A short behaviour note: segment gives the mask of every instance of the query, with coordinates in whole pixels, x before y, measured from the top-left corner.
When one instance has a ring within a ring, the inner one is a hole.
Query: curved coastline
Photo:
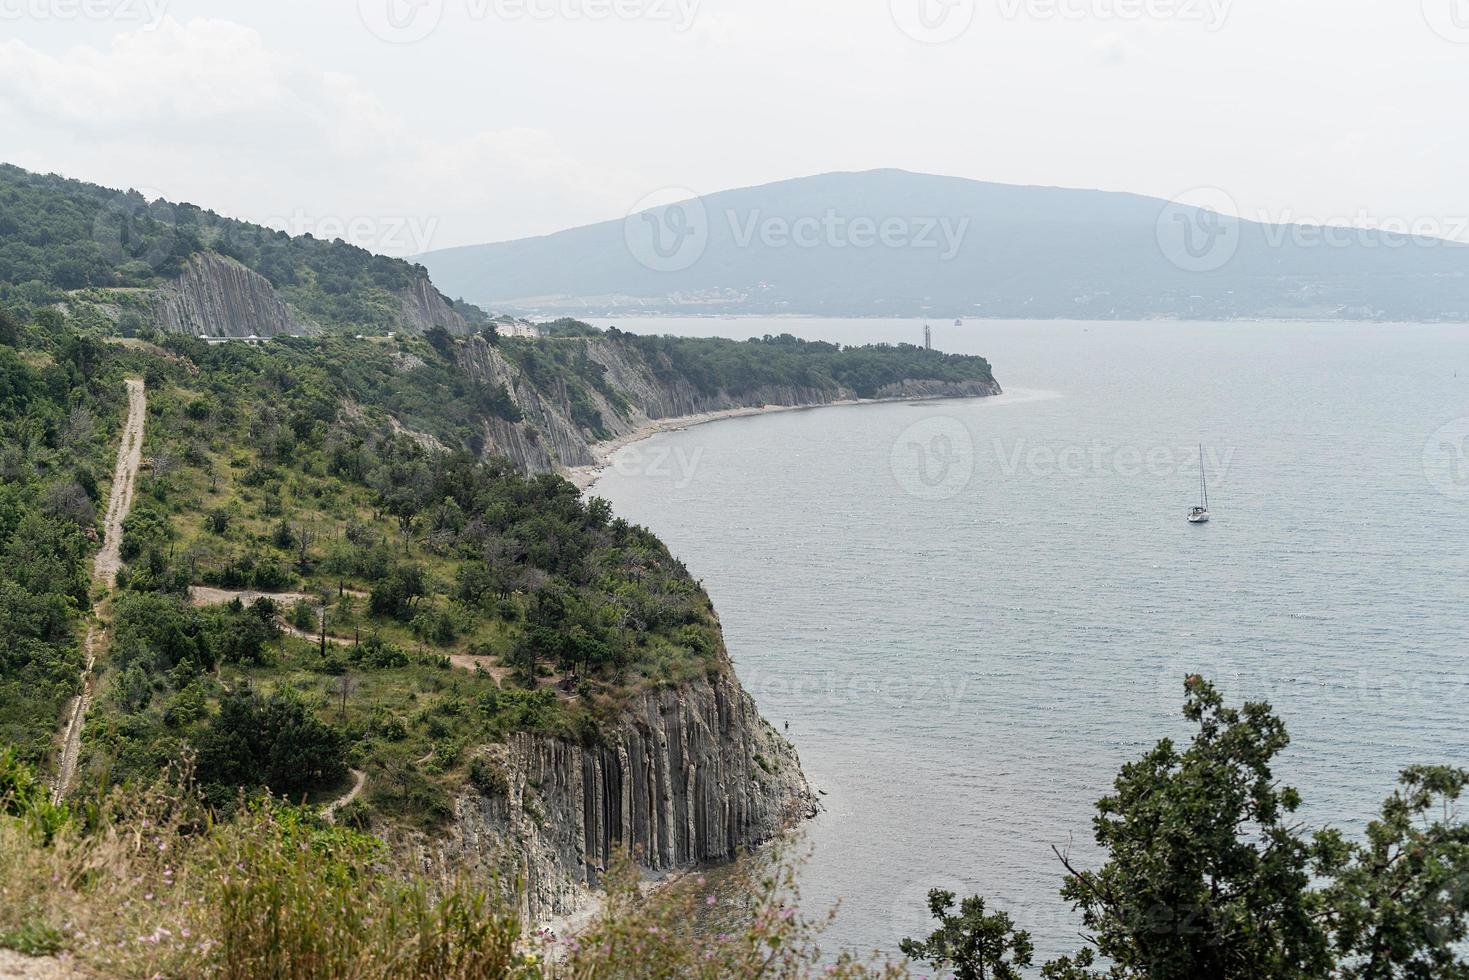
[[[662,433],[678,431],[709,423],[739,418],[787,412],[884,404],[979,400],[996,398],[1006,394],[996,382],[992,392],[977,395],[973,393],[899,396],[862,399],[848,399],[822,403],[795,405],[767,405],[735,408],[660,419],[651,419],[623,436],[595,444],[590,448],[598,460],[593,465],[565,468],[562,475],[584,493],[590,491],[610,466],[612,457],[621,450]]]

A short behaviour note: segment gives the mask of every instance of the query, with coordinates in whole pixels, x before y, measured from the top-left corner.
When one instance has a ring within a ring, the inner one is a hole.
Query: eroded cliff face
[[[576,912],[587,905],[617,849],[637,854],[646,870],[658,872],[725,860],[768,841],[818,808],[793,747],[760,716],[752,699],[727,670],[718,677],[640,696],[601,744],[589,747],[543,736],[517,735],[504,745],[486,748],[487,761],[504,775],[503,790],[488,795],[468,788],[455,802],[455,818],[448,838],[437,845],[442,859],[500,871],[511,867],[524,884],[523,911],[537,921]]]
[[[588,395],[603,420],[606,440],[621,439],[656,421],[715,412],[766,406],[796,407],[825,405],[857,400],[858,394],[848,388],[764,387],[734,395],[727,392],[704,393],[684,379],[670,381],[660,376],[640,353],[605,337],[585,340],[587,357],[605,368],[608,385],[624,394],[629,410],[622,411],[596,390]],[[470,376],[491,385],[505,385],[526,418],[518,424],[490,418],[484,425],[484,456],[503,455],[530,473],[594,465],[600,461],[595,448],[599,439],[574,422],[570,396],[563,385],[542,391],[484,338],[473,337],[459,349],[459,364]],[[894,399],[992,396],[1002,391],[992,380],[957,383],[917,380],[884,388],[877,397]]]
[[[281,298],[267,279],[235,260],[212,253],[200,253],[191,258],[185,271],[179,279],[154,293],[151,316],[156,324],[165,331],[215,337],[270,337],[280,334],[307,333],[310,329]]]
[[[204,251],[191,257],[183,274],[178,279],[152,292],[150,304],[151,319],[162,330],[199,336],[237,338],[313,334],[319,327],[284,300],[267,278],[229,257]],[[472,332],[469,324],[427,278],[421,278],[395,295],[400,309],[397,330],[418,334],[437,326],[461,336]]]
[[[412,286],[398,293],[402,311],[401,329],[408,332],[422,333],[434,327],[440,327],[457,336],[468,335],[471,331],[469,324],[451,305],[427,278],[420,278]]]

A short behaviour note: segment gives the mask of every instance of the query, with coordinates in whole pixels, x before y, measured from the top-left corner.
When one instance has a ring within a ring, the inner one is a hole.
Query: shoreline
[[[978,400],[1000,397],[1005,393],[1001,390],[991,395],[952,395],[908,396],[862,399],[847,399],[807,405],[773,405],[741,407],[647,421],[625,435],[593,445],[589,448],[598,461],[592,464],[563,469],[562,476],[584,493],[590,491],[610,467],[612,457],[623,449],[663,433],[680,431],[697,426],[730,419],[789,412],[841,407],[853,407],[866,405]]]

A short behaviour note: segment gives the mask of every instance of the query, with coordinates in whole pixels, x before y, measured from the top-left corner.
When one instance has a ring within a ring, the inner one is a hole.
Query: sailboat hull
[[[1188,519],[1191,524],[1204,524],[1209,522],[1210,518],[1209,502],[1207,482],[1207,474],[1204,464],[1204,453],[1202,443],[1199,448],[1200,478],[1200,503],[1190,511]]]

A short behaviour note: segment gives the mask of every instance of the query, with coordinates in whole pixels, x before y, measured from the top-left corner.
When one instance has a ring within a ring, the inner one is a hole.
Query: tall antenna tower
[[[932,332],[930,324],[925,321],[924,330],[924,346],[926,350],[932,350]]]

